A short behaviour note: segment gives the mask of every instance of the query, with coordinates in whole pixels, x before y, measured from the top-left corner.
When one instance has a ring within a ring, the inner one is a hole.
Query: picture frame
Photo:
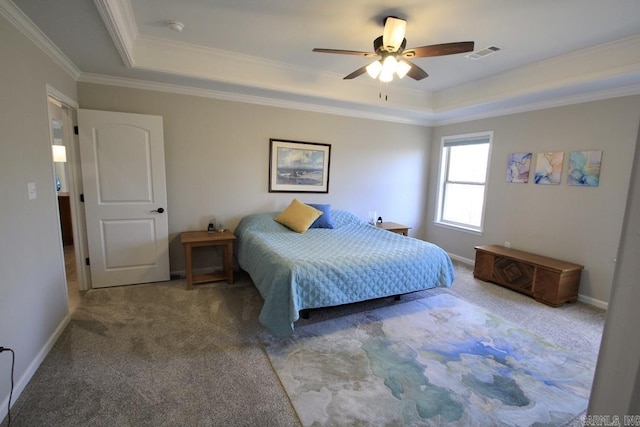
[[[269,161],[269,192],[298,193],[329,193],[329,180],[331,145],[322,143],[296,141],[270,138]]]

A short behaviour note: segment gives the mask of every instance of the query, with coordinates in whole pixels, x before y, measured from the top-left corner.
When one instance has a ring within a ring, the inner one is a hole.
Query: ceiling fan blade
[[[353,55],[369,57],[370,56],[377,56],[377,54],[373,52],[356,51],[350,50],[327,49],[321,48],[314,48],[313,51],[314,52],[324,53],[341,54]]]
[[[404,61],[408,63],[411,67],[409,71],[408,70],[407,75],[415,80],[420,80],[424,78],[428,77],[428,73],[413,63],[405,59]]]
[[[390,52],[396,52],[400,47],[404,39],[406,30],[406,20],[391,16],[385,18],[383,34],[383,49]]]
[[[368,66],[363,66],[350,74],[344,77],[343,79],[347,80],[349,79],[353,79],[367,72],[366,67]]]
[[[416,58],[440,56],[463,53],[473,51],[474,47],[474,41],[467,41],[465,42],[460,42],[440,44],[419,47],[406,49],[402,52],[402,56],[409,58]]]

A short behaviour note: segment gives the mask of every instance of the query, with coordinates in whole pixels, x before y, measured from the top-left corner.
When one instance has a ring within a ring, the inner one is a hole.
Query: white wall
[[[640,273],[640,202],[640,134],[636,146],[634,169],[628,197],[628,203],[610,304],[605,326],[589,407],[589,414],[619,416],[621,425],[633,425],[624,421],[624,415],[640,415],[640,341],[638,337],[637,328],[640,323],[640,311],[637,306],[640,299],[640,288],[638,284]]]
[[[609,298],[623,219],[640,114],[640,96],[626,97],[542,110],[433,128],[431,154],[430,181],[426,219],[426,239],[439,245],[449,252],[468,259],[475,259],[474,246],[485,244],[503,244],[506,240],[515,248],[578,263],[584,265],[580,289],[581,299],[591,302],[606,302]],[[434,219],[441,136],[494,130],[494,136],[489,176],[484,234],[480,236],[434,225]],[[535,153],[546,151],[561,151],[565,152],[562,181],[560,185],[536,185],[533,181],[533,169],[528,184],[506,183],[506,160],[509,152],[534,152],[532,170],[535,166]],[[569,152],[577,150],[603,150],[600,186],[593,188],[567,186]]]
[[[46,83],[73,99],[77,95],[75,82],[7,21],[0,16],[0,56],[2,63],[0,74],[0,145],[2,152],[0,159],[0,237],[0,346],[12,348],[16,353],[14,400],[18,396],[68,319],[67,295],[54,180],[47,108]],[[10,387],[9,378],[11,357],[9,353],[1,353],[0,361],[0,420],[6,415]],[[27,194],[27,185],[30,181],[36,184],[37,198],[29,201]]]
[[[370,210],[375,210],[386,220],[405,224],[413,228],[410,234],[421,237],[425,202],[430,128],[352,118],[153,91],[80,83],[78,87],[80,108],[161,115],[164,119],[171,271],[178,273],[184,270],[183,253],[178,234],[185,230],[206,229],[207,221],[212,217],[222,220],[226,227],[233,229],[244,215],[259,212],[281,210],[295,197],[304,202],[331,203],[334,208],[352,211],[364,219]],[[331,144],[330,186],[328,194],[268,193],[269,137]],[[211,260],[202,256],[194,259],[194,268],[205,267]]]

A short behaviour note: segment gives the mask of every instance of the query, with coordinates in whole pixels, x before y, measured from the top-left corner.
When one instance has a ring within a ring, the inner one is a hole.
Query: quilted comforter
[[[433,244],[373,227],[351,213],[344,211],[332,211],[334,229],[309,229],[303,234],[297,233],[273,220],[278,212],[251,215],[243,218],[235,230],[237,257],[240,267],[248,272],[265,301],[258,320],[275,334],[283,336],[292,334],[300,310],[338,305],[382,297],[402,294],[435,287],[450,287],[454,277],[453,267],[449,256],[440,248]]]

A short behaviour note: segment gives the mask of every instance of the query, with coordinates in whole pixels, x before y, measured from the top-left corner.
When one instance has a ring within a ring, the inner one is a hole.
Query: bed
[[[236,253],[240,268],[247,271],[265,301],[258,320],[273,333],[280,336],[291,335],[301,310],[333,306],[396,295],[437,287],[450,287],[454,277],[453,266],[447,253],[434,244],[404,236],[374,227],[348,211],[333,210],[331,214],[334,229],[312,228],[303,233],[297,233],[275,221],[277,212],[250,215],[243,218],[234,232],[237,238]]]

